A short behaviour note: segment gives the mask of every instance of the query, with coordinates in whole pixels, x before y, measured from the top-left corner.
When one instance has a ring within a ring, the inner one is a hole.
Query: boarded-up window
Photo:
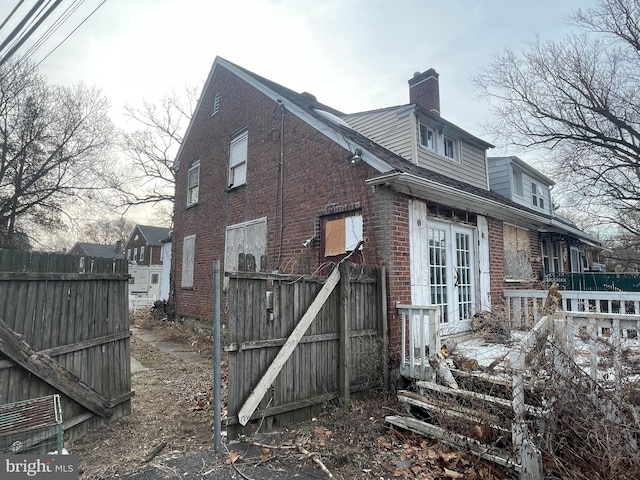
[[[534,277],[530,259],[531,257],[531,251],[529,233],[530,231],[505,224],[503,228],[504,256],[504,270],[505,278],[510,279],[530,280]]]
[[[261,218],[256,220],[228,226],[226,230],[225,253],[224,269],[228,272],[245,271],[266,271],[267,223],[266,218]],[[225,277],[225,287],[227,283],[227,279]]]
[[[363,237],[363,223],[361,215],[355,215],[336,219],[326,220],[324,227],[324,256],[327,257],[341,255],[354,250]]]
[[[184,238],[183,243],[183,252],[182,271],[181,288],[193,288],[194,284],[195,247],[195,235],[189,235]]]

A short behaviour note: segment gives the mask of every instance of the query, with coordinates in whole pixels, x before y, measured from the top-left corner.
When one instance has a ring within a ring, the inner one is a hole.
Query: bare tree
[[[496,120],[486,126],[498,143],[529,149],[542,150],[553,166],[553,172],[565,194],[562,199],[570,206],[602,212],[601,221],[619,225],[626,233],[636,236],[640,235],[640,225],[636,222],[628,223],[626,217],[640,209],[640,0],[601,0],[595,8],[575,13],[571,20],[578,30],[560,42],[535,40],[525,52],[519,54],[509,50],[502,51],[474,80],[483,94],[490,99]]]
[[[145,99],[141,108],[125,107],[126,114],[138,129],[122,134],[122,149],[129,163],[125,171],[114,184],[122,205],[128,208],[134,206],[151,205],[155,208],[164,208],[171,216],[174,202],[175,175],[172,167],[184,133],[193,113],[197,100],[198,87],[185,87],[184,91],[179,93],[173,91],[165,96],[157,103]]]
[[[135,226],[133,222],[123,217],[114,219],[107,219],[90,222],[84,225],[82,235],[85,238],[93,242],[105,245],[115,245],[119,240],[124,246]]]
[[[19,244],[18,239],[26,234],[33,238],[37,229],[52,230],[63,226],[65,212],[74,202],[91,201],[92,193],[100,189],[106,163],[106,154],[113,138],[113,126],[108,116],[108,102],[98,90],[79,85],[68,87],[50,85],[31,65],[17,65],[7,61],[0,69],[0,246],[16,248]]]

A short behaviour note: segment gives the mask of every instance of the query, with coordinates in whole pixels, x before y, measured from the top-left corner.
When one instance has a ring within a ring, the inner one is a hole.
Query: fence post
[[[340,361],[339,365],[340,391],[344,407],[348,406],[350,402],[350,381],[351,359],[351,340],[350,336],[351,330],[351,289],[350,274],[351,268],[348,263],[344,262],[339,265],[341,277],[340,300],[340,307],[341,311],[340,320]]]
[[[221,446],[221,348],[221,338],[220,331],[221,327],[220,308],[220,260],[214,260],[213,265],[213,391],[214,403],[213,407],[214,411],[214,452],[219,454]]]

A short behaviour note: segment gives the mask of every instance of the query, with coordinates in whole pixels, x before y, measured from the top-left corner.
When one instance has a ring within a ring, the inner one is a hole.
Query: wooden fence
[[[262,431],[305,420],[316,414],[323,403],[339,398],[348,403],[352,392],[385,385],[387,377],[386,315],[383,268],[353,265],[342,263],[338,275],[335,271],[329,278],[239,273],[229,274],[229,337],[226,349],[229,353],[228,438],[232,439],[241,433],[248,433],[259,425]],[[247,410],[247,406],[259,391],[255,409]],[[336,288],[327,285],[334,275],[340,278]],[[284,363],[280,371],[274,367],[281,359]],[[294,346],[290,356],[283,355],[284,351]],[[302,338],[294,344],[297,330]],[[307,329],[302,325],[307,319],[311,322]],[[243,415],[249,421],[242,422]]]
[[[80,256],[0,250],[0,405],[58,393],[62,394],[62,412],[66,437],[79,436],[107,421],[130,413],[131,384],[130,379],[130,336],[127,300],[128,278],[127,261],[101,258],[85,258],[82,265]]]

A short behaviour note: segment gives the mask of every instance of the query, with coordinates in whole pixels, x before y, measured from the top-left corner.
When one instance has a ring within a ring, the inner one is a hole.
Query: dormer
[[[408,81],[410,104],[346,115],[341,117],[349,126],[410,162],[424,168],[485,190],[490,189],[487,177],[486,152],[492,145],[469,133],[441,116],[440,107],[439,74],[431,67],[423,73],[418,72]]]
[[[496,193],[502,195],[519,204],[542,213],[551,214],[553,210],[551,202],[550,188],[556,183],[516,156],[509,157],[489,157],[488,160],[490,189]]]

